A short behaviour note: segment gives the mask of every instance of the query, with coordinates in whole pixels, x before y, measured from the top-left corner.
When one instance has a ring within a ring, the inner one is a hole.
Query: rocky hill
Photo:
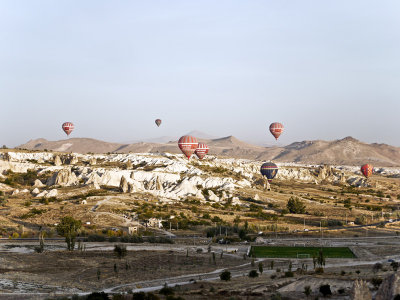
[[[320,140],[296,142],[284,147],[263,147],[243,142],[232,136],[214,139],[198,139],[207,143],[210,147],[210,154],[229,157],[262,160],[273,160],[277,162],[292,162],[306,164],[358,165],[365,163],[370,163],[376,166],[400,166],[400,148],[384,144],[367,144],[351,137],[347,137],[343,139],[331,141],[324,141]],[[176,140],[166,143],[154,143],[144,142],[128,144],[116,143],[111,143],[93,139],[85,138],[71,138],[71,139],[56,141],[48,141],[44,139],[40,139],[32,140],[18,147],[30,150],[49,150],[63,152],[88,153],[106,153],[110,152],[119,153],[162,153],[166,152],[173,153],[180,153]]]

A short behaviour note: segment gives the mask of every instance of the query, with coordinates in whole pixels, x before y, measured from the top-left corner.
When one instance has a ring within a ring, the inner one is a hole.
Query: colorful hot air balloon
[[[204,143],[198,143],[198,146],[196,150],[195,149],[195,153],[199,159],[203,159],[208,152],[209,151],[209,147]]]
[[[271,124],[270,123],[269,129],[271,133],[275,138],[277,140],[281,134],[284,130],[284,126],[281,123],[275,122]]]
[[[278,171],[278,169],[277,165],[271,162],[267,162],[262,165],[260,170],[262,175],[266,177],[269,183],[270,182],[273,181],[272,180],[276,175]]]
[[[367,178],[371,176],[373,172],[373,166],[369,164],[366,164],[362,166],[361,169],[362,174]]]
[[[198,142],[196,138],[191,136],[183,136],[179,139],[178,144],[178,145],[180,149],[189,160],[192,154],[193,155],[198,146]]]
[[[66,122],[62,124],[62,128],[65,133],[69,136],[70,134],[74,129],[74,124],[70,122]]]
[[[155,122],[158,127],[161,125],[162,121],[161,119],[156,119]]]

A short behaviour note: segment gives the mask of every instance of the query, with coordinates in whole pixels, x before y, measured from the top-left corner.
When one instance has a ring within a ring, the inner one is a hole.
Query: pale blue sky
[[[90,137],[110,141],[123,141],[164,136],[179,136],[192,130],[199,130],[215,136],[233,135],[244,140],[269,144],[275,141],[268,131],[268,125],[277,120],[287,128],[279,141],[284,144],[303,140],[322,139],[329,140],[351,136],[366,142],[381,142],[400,146],[400,1],[341,0],[327,1],[188,1],[82,1],[0,0],[0,144],[15,146],[30,139],[42,137],[51,140],[65,139],[61,126],[62,121],[73,121],[77,127],[71,137]],[[163,126],[156,128],[154,118],[162,118]]]

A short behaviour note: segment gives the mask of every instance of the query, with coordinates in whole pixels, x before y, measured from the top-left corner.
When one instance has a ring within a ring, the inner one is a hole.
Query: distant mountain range
[[[370,163],[376,166],[400,166],[400,147],[396,147],[385,144],[367,144],[351,137],[347,137],[343,139],[331,141],[326,141],[320,140],[296,142],[283,147],[264,147],[250,144],[239,140],[232,136],[220,138],[202,138],[198,135],[199,140],[208,144],[210,148],[210,154],[222,156],[260,160],[272,160],[278,162],[292,162],[308,164],[358,165],[366,163]],[[153,153],[161,152],[180,153],[177,143],[177,138],[171,141],[165,142],[112,143],[102,141],[88,138],[71,138],[71,139],[56,141],[48,141],[44,139],[34,139],[18,147],[31,150],[42,150],[46,149],[55,151],[85,153],[91,152],[96,153],[104,153],[111,152],[126,153],[130,152],[137,153],[144,153],[148,152]]]

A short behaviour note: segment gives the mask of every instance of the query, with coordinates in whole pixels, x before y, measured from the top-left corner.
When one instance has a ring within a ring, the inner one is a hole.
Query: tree
[[[263,272],[263,266],[262,262],[259,262],[258,267],[259,273],[262,274]]]
[[[74,250],[76,237],[82,225],[80,220],[76,220],[72,217],[71,216],[67,216],[63,218],[62,218],[60,223],[57,226],[57,233],[62,236],[65,237],[65,240],[67,244],[67,248],[70,252]]]
[[[286,206],[290,213],[297,214],[303,214],[306,212],[306,208],[302,201],[299,198],[295,197],[292,196],[288,201]]]
[[[324,298],[325,297],[328,295],[332,295],[331,288],[330,290],[330,285],[328,284],[324,284],[326,285],[321,285],[319,289],[320,293],[323,294]]]
[[[305,286],[304,289],[304,294],[308,297],[311,293],[312,291],[310,286]]]
[[[248,276],[251,278],[259,277],[258,276],[258,272],[256,270],[252,270],[250,271]]]
[[[231,279],[231,275],[230,271],[227,270],[223,271],[220,275],[220,279],[225,281],[229,281]]]

